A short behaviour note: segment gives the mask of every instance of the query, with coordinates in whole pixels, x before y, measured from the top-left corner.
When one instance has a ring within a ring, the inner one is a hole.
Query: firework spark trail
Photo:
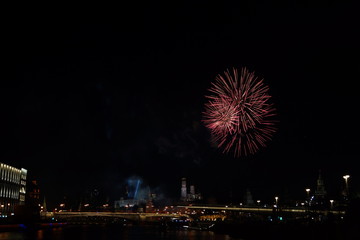
[[[275,115],[275,110],[273,106],[269,101],[271,97],[268,93],[269,89],[263,82],[263,79],[256,78],[253,72],[250,72],[243,68],[239,77],[238,71],[234,68],[232,72],[228,71],[224,72],[224,76],[218,75],[208,91],[214,95],[206,96],[208,101],[205,105],[205,110],[203,113],[203,121],[206,127],[210,129],[213,139],[219,148],[223,148],[223,152],[229,152],[233,149],[235,156],[253,154],[258,151],[260,147],[265,147],[267,141],[269,141],[276,130],[274,126],[274,121],[270,118]]]

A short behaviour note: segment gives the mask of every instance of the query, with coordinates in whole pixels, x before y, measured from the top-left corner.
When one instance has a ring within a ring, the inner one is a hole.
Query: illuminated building
[[[28,182],[27,191],[27,203],[31,202],[30,203],[35,205],[36,206],[40,205],[42,203],[40,197],[40,189],[38,184],[36,180],[32,180],[30,183],[30,181]]]
[[[27,170],[23,168],[19,169],[13,167],[3,163],[0,163],[0,217],[6,217],[11,214],[13,215],[15,208],[15,206],[20,205],[25,205],[26,184]]]
[[[319,199],[323,199],[326,195],[326,193],[323,179],[322,178],[321,171],[319,171],[319,176],[317,180],[317,187],[315,191],[315,197]]]
[[[201,200],[202,198],[202,197],[200,193],[196,193],[195,191],[195,187],[194,185],[190,185],[190,192],[191,193],[187,194],[187,201],[192,201]]]
[[[188,193],[187,191],[186,178],[182,178],[181,191],[181,201],[192,201],[201,200],[202,198],[201,194],[195,192],[195,187],[194,185],[190,185],[190,192]]]
[[[319,171],[319,176],[317,180],[317,186],[314,195],[311,200],[310,200],[313,206],[318,209],[322,209],[325,208],[328,202],[328,201],[326,198],[327,193],[325,189],[324,182],[322,176],[321,171]]]
[[[245,206],[253,206],[254,204],[253,198],[251,193],[249,189],[248,188],[244,196],[244,200]]]
[[[187,189],[186,182],[186,178],[182,178],[181,191],[181,200],[186,201],[187,197]]]
[[[141,204],[146,203],[146,200],[142,199],[127,199],[121,198],[120,200],[116,200],[114,203],[115,205],[115,209],[124,208],[133,208],[135,206],[139,206]]]
[[[135,178],[128,179],[126,189],[125,196],[120,198],[120,200],[114,200],[114,207],[115,211],[124,211],[122,210],[131,211],[139,211],[139,212],[152,210],[153,205],[152,201],[156,198],[156,194],[150,192],[150,186],[144,186],[141,179]],[[145,211],[144,209],[145,206]]]
[[[195,186],[194,185],[190,185],[190,193],[191,195],[195,195]]]
[[[40,190],[36,180],[32,180],[34,181],[31,181],[31,190],[29,190],[29,197],[35,199],[40,200]]]

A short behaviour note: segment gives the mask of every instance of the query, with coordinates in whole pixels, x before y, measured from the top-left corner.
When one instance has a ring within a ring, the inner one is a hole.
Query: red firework
[[[232,148],[234,151],[234,156],[238,157],[242,155],[254,154],[261,146],[265,148],[265,143],[270,140],[275,131],[274,122],[271,117],[275,115],[275,109],[269,101],[271,97],[268,93],[269,88],[263,83],[263,79],[258,79],[253,72],[249,72],[246,68],[242,68],[240,77],[237,70],[233,69],[232,74],[228,71],[224,72],[224,76],[218,74],[209,91],[213,94],[205,97],[209,100],[205,105],[205,110],[203,113],[203,121],[206,127],[210,129],[214,141],[219,148],[223,148],[224,152],[229,152]]]

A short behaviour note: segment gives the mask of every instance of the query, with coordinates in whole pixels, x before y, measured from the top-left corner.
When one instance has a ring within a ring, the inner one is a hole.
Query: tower
[[[315,197],[319,199],[323,199],[325,197],[326,193],[325,187],[324,186],[324,182],[322,178],[321,170],[319,170],[319,176],[317,180],[317,185],[315,193]]]
[[[195,200],[196,197],[195,192],[195,186],[194,185],[190,185],[190,193],[188,195],[188,200],[192,201]]]
[[[195,195],[195,186],[194,185],[190,185],[190,193],[191,195]]]
[[[325,198],[326,196],[326,190],[325,192],[324,182],[322,177],[321,170],[319,170],[319,176],[317,180],[317,185],[314,196],[314,207],[318,209],[324,209],[326,206],[326,202],[327,202]]]
[[[182,178],[181,191],[181,200],[185,201],[187,198],[187,191],[186,182],[186,178]]]
[[[249,189],[248,188],[244,197],[244,201],[246,206],[249,206],[254,205],[254,201],[253,200],[252,195]]]
[[[44,195],[43,204],[43,211],[46,212],[47,212],[47,208],[45,196]]]

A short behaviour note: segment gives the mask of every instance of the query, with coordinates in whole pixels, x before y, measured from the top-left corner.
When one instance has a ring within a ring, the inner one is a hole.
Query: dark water
[[[170,230],[162,231],[154,227],[148,226],[130,226],[122,227],[110,226],[89,225],[87,226],[68,226],[36,230],[30,230],[6,232],[0,232],[0,240],[41,240],[63,240],[67,239],[90,240],[146,240],[222,240],[241,240],[238,238],[233,238],[228,235],[215,233],[210,231],[186,230],[181,229],[179,230]]]

